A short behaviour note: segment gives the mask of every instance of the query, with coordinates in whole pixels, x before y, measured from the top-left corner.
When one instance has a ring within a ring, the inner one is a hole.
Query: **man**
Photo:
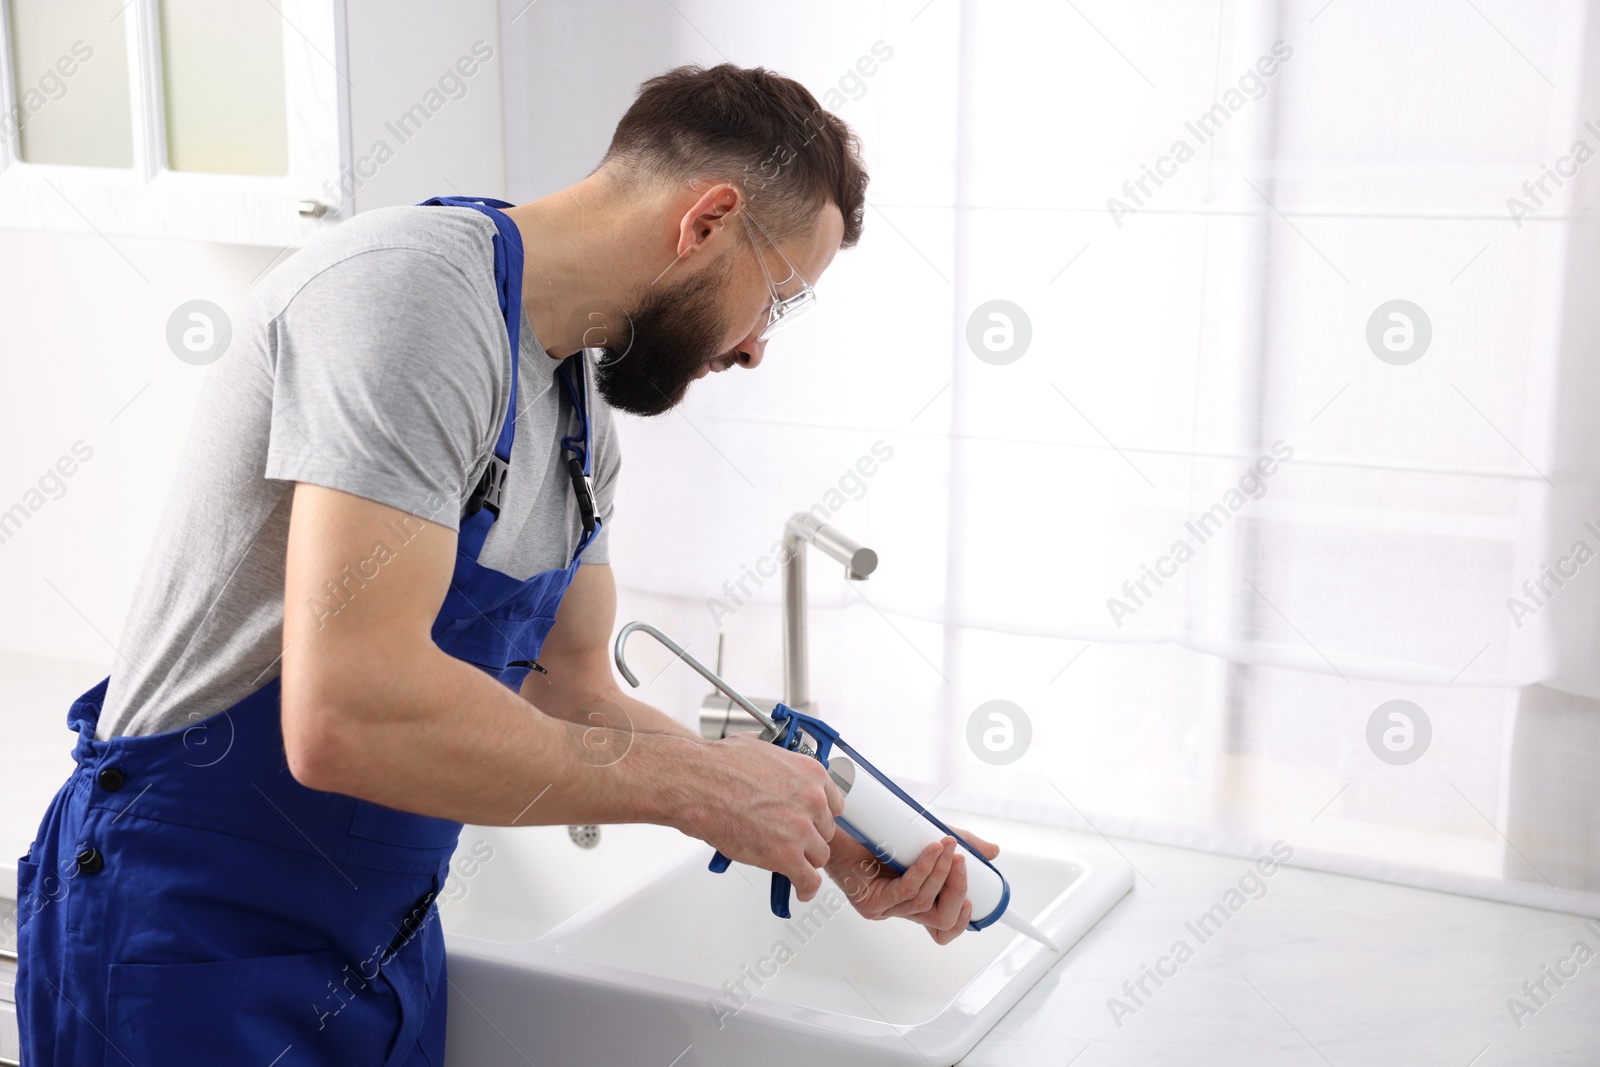
[[[454,198],[367,213],[317,239],[261,283],[238,310],[231,348],[208,378],[178,477],[133,602],[112,676],[72,705],[78,768],[55,798],[19,871],[22,1059],[31,1067],[100,1062],[274,1063],[404,1064],[441,1063],[446,1001],[442,936],[432,910],[462,823],[501,825],[649,822],[673,826],[734,858],[789,876],[802,901],[816,895],[825,869],[868,917],[906,916],[946,943],[969,921],[964,864],[948,837],[896,877],[833,824],[843,799],[818,762],[745,737],[710,743],[619,689],[607,658],[616,598],[606,550],[618,461],[610,407],[647,416],[667,411],[707,372],[759,366],[771,332],[815,301],[811,285],[860,234],[866,179],[853,134],[797,83],[762,70],[680,68],[645,83],[597,170],[577,185],[520,207]]]

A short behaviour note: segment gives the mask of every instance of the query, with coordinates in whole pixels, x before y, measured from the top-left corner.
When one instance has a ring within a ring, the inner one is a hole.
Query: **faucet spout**
[[[809,543],[845,565],[845,577],[851,580],[865,580],[878,566],[878,556],[872,549],[866,548],[833,527],[821,522],[808,512],[796,512],[785,523],[785,550],[798,550]],[[792,558],[795,553],[786,551],[786,558]]]

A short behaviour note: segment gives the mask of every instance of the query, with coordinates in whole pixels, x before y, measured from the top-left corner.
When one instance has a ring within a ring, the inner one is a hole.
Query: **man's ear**
[[[699,191],[700,195],[680,218],[677,258],[683,260],[705,245],[714,234],[720,231],[725,223],[732,221],[734,212],[742,207],[743,194],[737,187],[726,182],[707,185],[697,180],[690,183],[691,190]]]

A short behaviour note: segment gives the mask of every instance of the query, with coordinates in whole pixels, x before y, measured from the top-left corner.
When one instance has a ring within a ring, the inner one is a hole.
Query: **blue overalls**
[[[53,799],[18,876],[19,970],[16,993],[26,1067],[221,1065],[232,1067],[442,1064],[447,1000],[444,944],[435,903],[462,825],[306,787],[288,772],[281,731],[278,680],[182,730],[101,741],[94,737],[108,678],[77,699],[68,715],[77,767]],[[438,197],[425,203],[474,208],[494,219],[496,281],[512,352],[511,397],[493,458],[462,519],[454,575],[432,633],[440,648],[518,687],[535,662],[584,551],[599,529],[592,498],[588,390],[582,353],[557,372],[577,414],[579,432],[563,441],[586,529],[569,564],[520,581],[476,561],[498,512],[515,430],[523,256],[520,235],[497,201]]]

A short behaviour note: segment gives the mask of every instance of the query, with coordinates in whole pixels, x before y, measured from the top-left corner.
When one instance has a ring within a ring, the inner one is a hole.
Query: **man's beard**
[[[628,317],[626,344],[608,347],[596,370],[596,383],[601,394],[611,407],[636,415],[651,416],[663,414],[682,401],[690,385],[708,362],[723,353],[716,350],[717,339],[725,335],[728,328],[715,300],[730,272],[724,267],[652,291]]]

